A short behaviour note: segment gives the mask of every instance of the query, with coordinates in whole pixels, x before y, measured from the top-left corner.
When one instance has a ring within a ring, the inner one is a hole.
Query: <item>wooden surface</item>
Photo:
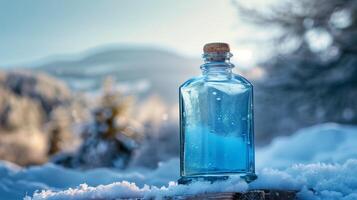
[[[219,200],[273,200],[297,200],[296,193],[296,191],[280,190],[254,190],[250,191],[241,193],[238,192],[234,193],[211,193],[192,195],[176,196],[168,197],[164,197],[164,200]],[[129,200],[127,199],[134,200],[132,199],[139,200],[145,200],[142,198],[137,197],[139,198],[127,198],[124,200]],[[108,200],[106,199],[95,199],[98,200]],[[117,200],[123,200],[121,199],[114,199]]]
[[[171,200],[199,200],[210,199],[215,200],[213,199],[232,200],[296,200],[296,191],[273,190],[272,190],[252,190],[254,191],[250,191],[242,193],[212,193],[196,195],[179,196],[171,197],[167,197],[164,199]]]

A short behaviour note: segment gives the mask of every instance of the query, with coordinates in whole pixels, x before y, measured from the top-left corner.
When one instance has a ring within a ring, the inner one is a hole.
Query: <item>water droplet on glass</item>
[[[212,92],[213,96],[214,95],[218,94],[216,92]]]
[[[222,99],[218,97],[217,96],[216,100],[219,101]]]

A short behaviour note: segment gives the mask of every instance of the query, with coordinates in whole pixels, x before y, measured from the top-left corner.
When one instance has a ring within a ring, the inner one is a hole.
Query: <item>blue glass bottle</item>
[[[229,51],[229,46],[225,43],[210,43],[205,45],[203,57],[205,62],[201,67],[202,75],[191,79],[182,84],[179,89],[180,113],[180,173],[181,177],[179,183],[185,184],[195,180],[205,180],[212,181],[224,179],[237,175],[249,182],[256,179],[255,171],[254,150],[253,107],[253,87],[251,83],[241,76],[231,73],[234,66],[230,61],[232,55]]]

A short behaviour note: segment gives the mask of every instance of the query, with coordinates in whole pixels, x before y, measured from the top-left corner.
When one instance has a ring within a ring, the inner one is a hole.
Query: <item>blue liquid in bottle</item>
[[[225,179],[231,176],[237,175],[249,182],[256,179],[254,157],[253,103],[253,86],[249,81],[242,77],[231,72],[234,65],[229,62],[232,55],[229,51],[229,44],[221,43],[211,43],[206,45],[205,44],[203,57],[205,62],[201,67],[203,75],[189,80],[180,86],[179,92],[180,104],[180,172],[181,178],[178,183],[188,183],[194,180],[205,180],[212,181]]]

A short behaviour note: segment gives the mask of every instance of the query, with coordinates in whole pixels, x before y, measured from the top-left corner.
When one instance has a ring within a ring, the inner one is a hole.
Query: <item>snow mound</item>
[[[269,146],[256,150],[256,167],[259,169],[270,167],[282,169],[297,163],[312,163],[316,162],[333,163],[342,163],[351,158],[357,158],[357,152],[356,148],[357,140],[357,128],[354,126],[349,126],[332,123],[328,123],[326,124],[318,125],[311,127],[302,129],[298,131],[290,137],[282,137],[276,138]]]
[[[285,170],[264,169],[259,172],[259,178],[254,182],[248,185],[237,177],[233,177],[226,181],[220,182],[216,182],[212,184],[207,182],[196,182],[189,185],[178,185],[174,182],[170,182],[168,186],[164,187],[158,187],[146,185],[140,188],[136,184],[125,181],[117,182],[107,185],[100,185],[96,187],[91,187],[86,184],[82,184],[78,187],[58,192],[47,190],[34,194],[33,197],[25,197],[25,200],[58,200],[105,199],[128,198],[151,198],[160,199],[166,196],[194,194],[216,192],[238,192],[245,191],[249,189],[287,189],[300,191],[298,194],[299,199],[313,199],[317,200],[324,199],[355,199],[357,196],[357,159],[351,159],[342,164],[324,164],[320,163],[305,165],[301,164],[290,167]]]

